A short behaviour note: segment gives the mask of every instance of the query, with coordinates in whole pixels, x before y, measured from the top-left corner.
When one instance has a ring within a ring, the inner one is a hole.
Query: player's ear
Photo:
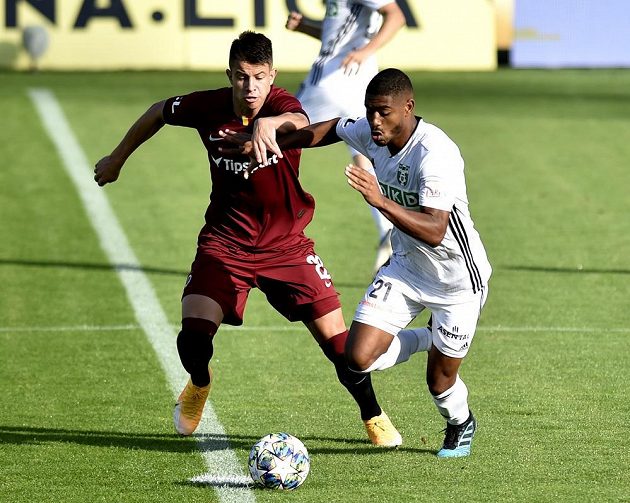
[[[405,110],[406,114],[413,114],[414,112],[415,105],[415,101],[413,98],[409,98],[411,99],[408,99],[405,105]]]
[[[277,74],[277,69],[273,68],[270,71],[269,75],[270,77],[270,84],[273,84],[276,76]]]
[[[228,69],[230,68],[226,69],[226,74],[228,78],[231,84],[231,79],[232,73],[230,69]]]

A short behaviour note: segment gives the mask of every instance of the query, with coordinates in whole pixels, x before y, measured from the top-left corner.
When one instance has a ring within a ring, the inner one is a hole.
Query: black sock
[[[338,378],[341,383],[349,392],[359,407],[362,420],[367,420],[372,418],[381,414],[382,410],[379,405],[372,385],[370,373],[366,374],[352,371],[347,364],[343,353],[348,332],[346,331],[325,341],[321,346],[324,353],[330,361],[334,364]]]
[[[208,365],[213,354],[213,348],[212,339],[218,328],[216,324],[211,321],[199,318],[184,318],[182,321],[182,329],[177,338],[177,345],[178,351],[182,364],[191,377],[191,381],[195,386],[204,387],[210,383],[210,377],[208,369]]]

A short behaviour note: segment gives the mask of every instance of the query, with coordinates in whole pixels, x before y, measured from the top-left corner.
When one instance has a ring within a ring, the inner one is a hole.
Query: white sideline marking
[[[518,327],[500,326],[481,326],[477,327],[477,331],[486,332],[524,332],[528,333],[545,332],[588,333],[630,333],[630,328],[623,328],[576,327],[528,326]],[[12,327],[8,326],[0,327],[0,333],[7,332],[71,332],[94,331],[122,331],[137,330],[141,328],[139,325],[131,324],[124,325],[86,325],[64,326],[20,326]],[[302,332],[301,327],[293,327],[289,325],[273,326],[247,326],[237,327],[226,325],[221,325],[221,331],[241,331],[245,332],[260,331],[285,332],[293,331]],[[180,325],[170,325],[174,330]]]
[[[93,181],[93,170],[68,123],[62,110],[53,93],[47,89],[29,89],[29,95],[35,106],[47,133],[52,140],[67,172],[75,186],[90,221],[98,237],[102,248],[111,264],[124,263],[126,268],[115,268],[125,289],[136,318],[154,349],[165,372],[173,392],[176,397],[188,377],[181,366],[176,349],[174,328],[169,322],[147,277],[140,269],[140,263],[134,253],[108,201],[105,191]],[[209,471],[208,476],[222,478],[245,475],[234,453],[230,448],[224,429],[217,418],[212,406],[208,401],[196,438]],[[214,487],[221,502],[255,502],[255,497],[247,487],[223,485]]]

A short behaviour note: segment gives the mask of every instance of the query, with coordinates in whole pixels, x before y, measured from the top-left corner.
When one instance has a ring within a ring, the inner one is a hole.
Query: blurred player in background
[[[401,443],[401,437],[377,402],[369,376],[350,371],[344,358],[344,349],[348,333],[331,276],[314,250],[314,244],[303,232],[313,216],[314,200],[301,186],[298,177],[301,151],[297,149],[280,152],[275,141],[276,134],[291,131],[309,124],[308,118],[297,99],[286,91],[273,85],[276,71],[273,67],[271,41],[263,35],[245,31],[231,45],[227,74],[231,87],[196,92],[169,98],[154,104],[134,124],[111,154],[98,161],[95,168],[95,179],[100,186],[116,181],[127,158],[166,124],[196,129],[208,154],[212,188],[204,225],[198,237],[197,252],[182,294],[182,324],[177,339],[177,348],[183,366],[191,377],[178,398],[174,413],[175,428],[181,435],[191,435],[199,424],[212,382],[212,374],[209,363],[213,355],[213,339],[221,323],[241,326],[247,298],[251,288],[260,288],[271,305],[290,321],[302,321],[335,367],[340,381],[349,391],[357,403],[370,440],[376,445],[395,446]],[[224,142],[218,131],[227,128],[252,137],[256,151],[272,164],[246,178],[249,158],[243,155],[223,155],[217,148]],[[267,159],[267,150],[276,152]]]
[[[308,74],[296,95],[313,123],[341,116],[360,117],[365,115],[363,100],[366,86],[378,71],[376,51],[390,40],[405,23],[404,14],[394,0],[325,0],[326,12],[323,21],[309,21],[297,12],[290,12],[286,25],[287,29],[300,32],[321,40],[321,49]],[[375,273],[391,256],[391,236],[392,224],[375,207],[370,207],[379,235],[379,243],[374,269]],[[370,161],[350,145],[349,150],[355,165],[365,169],[371,169]]]
[[[462,360],[470,348],[481,310],[485,302],[491,270],[484,247],[469,212],[463,161],[458,147],[443,131],[416,116],[412,85],[407,75],[396,69],[387,69],[377,74],[368,85],[365,97],[366,117],[359,119],[348,117],[317,123],[277,139],[281,148],[318,147],[343,140],[373,161],[374,171],[351,165],[345,171],[349,184],[395,225],[392,235],[393,254],[389,263],[380,269],[356,310],[346,347],[346,356],[352,369],[368,373],[375,370],[383,370],[406,360],[416,351],[428,351],[426,374],[427,385],[439,412],[447,421],[445,439],[437,457],[460,457],[469,455],[477,423],[468,405],[468,390],[458,373]],[[402,330],[426,308],[431,314],[429,327],[418,331]],[[251,152],[251,146],[240,138],[233,138],[242,153]]]

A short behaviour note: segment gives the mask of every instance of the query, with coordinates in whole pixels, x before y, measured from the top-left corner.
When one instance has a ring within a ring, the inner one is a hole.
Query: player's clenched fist
[[[95,175],[93,179],[97,182],[99,186],[103,186],[108,183],[112,183],[118,179],[123,163],[119,160],[110,156],[105,156],[96,163],[94,171]]]

